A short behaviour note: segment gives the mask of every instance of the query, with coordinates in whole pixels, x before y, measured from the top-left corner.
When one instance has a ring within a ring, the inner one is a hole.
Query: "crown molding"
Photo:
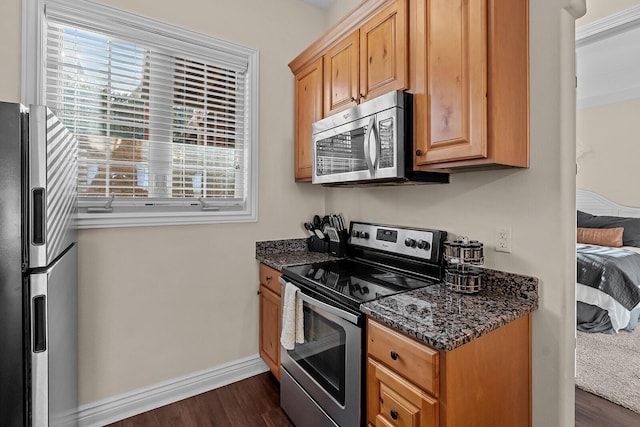
[[[580,27],[576,28],[576,47],[578,47],[595,42],[614,35],[633,27],[640,26],[640,4],[617,13],[598,20]]]

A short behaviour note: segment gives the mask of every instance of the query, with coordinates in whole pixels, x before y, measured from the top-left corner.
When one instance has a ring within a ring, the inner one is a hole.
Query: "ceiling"
[[[577,28],[576,33],[577,109],[589,108],[633,99],[640,98],[640,5],[595,21]]]
[[[322,9],[326,9],[330,7],[335,1],[336,0],[302,0],[306,3],[318,8]]]

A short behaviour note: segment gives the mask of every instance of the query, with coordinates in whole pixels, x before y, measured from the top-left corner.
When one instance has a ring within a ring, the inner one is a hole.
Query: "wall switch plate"
[[[511,229],[508,227],[496,226],[495,231],[495,239],[496,243],[495,250],[499,252],[503,252],[510,253],[512,252]]]

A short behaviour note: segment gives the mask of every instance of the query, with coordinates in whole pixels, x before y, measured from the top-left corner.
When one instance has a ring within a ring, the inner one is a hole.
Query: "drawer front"
[[[410,378],[412,382],[424,390],[437,397],[439,396],[439,355],[438,351],[416,341],[390,328],[368,319],[367,325],[367,351],[368,355],[382,362],[403,377]]]
[[[274,292],[279,296],[281,295],[281,285],[278,280],[281,275],[280,272],[264,264],[260,264],[259,274],[260,278],[260,284],[268,288]]]
[[[404,378],[373,359],[369,358],[367,364],[368,386],[368,406],[367,415],[369,424],[379,427],[383,426],[406,427],[436,427],[438,423],[438,402]]]

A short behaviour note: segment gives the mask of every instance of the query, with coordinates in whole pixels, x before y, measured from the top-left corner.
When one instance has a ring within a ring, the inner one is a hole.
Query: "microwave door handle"
[[[371,145],[371,139],[372,133],[375,138],[375,115],[372,115],[369,122],[365,136],[364,147],[364,156],[366,164],[372,179],[375,175],[375,165],[373,160],[371,157],[370,147]],[[377,161],[377,157],[375,160]]]

